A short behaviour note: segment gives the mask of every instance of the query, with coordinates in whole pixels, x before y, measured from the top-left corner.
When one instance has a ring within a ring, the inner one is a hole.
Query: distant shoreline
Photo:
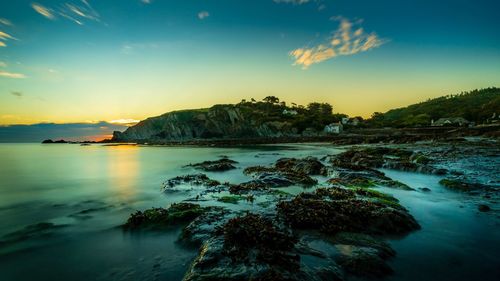
[[[322,136],[308,136],[264,138],[199,139],[167,141],[159,140],[143,140],[122,142],[118,141],[108,140],[99,141],[95,142],[91,141],[73,142],[61,140],[52,142],[44,141],[47,144],[78,144],[82,145],[103,144],[111,146],[118,145],[164,146],[205,146],[224,147],[254,145],[277,144],[306,143],[328,143],[340,145],[365,144],[386,143],[412,143],[420,141],[425,141],[460,140],[460,138],[471,137],[500,138],[500,125],[492,125],[490,126],[478,126],[470,128],[460,127],[434,127],[412,128],[393,128],[371,129],[353,129],[336,135]]]

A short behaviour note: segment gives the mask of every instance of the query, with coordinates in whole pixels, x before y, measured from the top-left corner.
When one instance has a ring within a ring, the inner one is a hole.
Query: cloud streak
[[[4,18],[0,18],[0,24],[7,26],[13,26],[12,22]]]
[[[284,3],[298,5],[305,4],[311,2],[311,0],[272,0],[276,3]]]
[[[292,50],[289,54],[294,60],[294,65],[301,65],[303,69],[306,69],[312,65],[330,59],[340,56],[347,56],[356,54],[367,51],[380,46],[387,42],[387,40],[381,39],[375,32],[366,33],[362,27],[360,27],[361,21],[352,22],[345,18],[341,17],[336,17],[332,20],[337,20],[340,22],[338,28],[327,42],[311,47],[305,47]]]
[[[0,77],[3,77],[17,79],[22,79],[27,77],[23,74],[17,73],[13,73],[5,71],[1,71],[0,69]]]
[[[55,17],[51,9],[45,7],[37,3],[32,3],[32,5],[31,5],[34,10],[41,15],[51,20],[54,20],[55,18]]]
[[[202,11],[198,13],[198,17],[200,20],[204,20],[206,18],[210,16],[209,12],[206,11]]]
[[[13,91],[12,93],[11,91],[11,95],[15,96],[16,97],[21,98],[23,97],[23,93],[17,91]]]
[[[78,2],[69,2],[65,3],[56,9],[45,7],[37,3],[32,3],[32,8],[38,13],[46,18],[50,20],[54,20],[58,17],[61,17],[71,21],[79,25],[83,25],[85,20],[100,22],[100,16],[94,8],[90,4],[87,0],[81,0]]]

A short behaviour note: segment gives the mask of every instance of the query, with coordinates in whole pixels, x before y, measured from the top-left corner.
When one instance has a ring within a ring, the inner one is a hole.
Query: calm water
[[[2,144],[0,150],[0,238],[4,243],[0,245],[0,280],[180,280],[192,259],[196,256],[197,250],[187,248],[176,241],[180,230],[158,233],[127,233],[118,228],[134,210],[165,206],[186,199],[187,194],[160,192],[161,183],[168,178],[194,171],[182,165],[212,159],[226,155],[239,162],[239,169],[223,173],[207,173],[214,179],[236,183],[249,179],[240,172],[245,166],[270,163],[283,156],[302,157],[311,155],[319,157],[339,152],[338,148],[315,145],[306,145],[233,148],[156,147],[80,145]],[[416,188],[425,186],[433,189],[430,193],[384,190],[395,195],[406,206],[424,228],[402,239],[390,241],[399,254],[391,262],[396,271],[390,280],[472,280],[481,276],[481,280],[499,280],[500,227],[498,217],[493,213],[477,213],[477,202],[469,197],[445,190],[438,184],[439,178],[425,175],[386,171],[391,176]],[[35,231],[38,223],[53,223],[51,228]],[[299,192],[301,188],[291,187],[293,191]]]

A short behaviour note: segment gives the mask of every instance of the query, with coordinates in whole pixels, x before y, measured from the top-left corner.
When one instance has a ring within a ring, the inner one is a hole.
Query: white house
[[[288,115],[293,116],[298,114],[298,112],[294,110],[290,110],[284,109],[282,113],[284,115]]]
[[[343,129],[343,125],[339,122],[340,123],[332,123],[328,125],[325,126],[324,131],[325,133],[330,134],[337,134],[341,133]]]
[[[470,124],[471,123],[467,120],[461,117],[455,117],[451,118],[441,118],[436,121],[432,121],[430,125],[436,127],[441,126],[439,127],[448,126],[466,126]]]

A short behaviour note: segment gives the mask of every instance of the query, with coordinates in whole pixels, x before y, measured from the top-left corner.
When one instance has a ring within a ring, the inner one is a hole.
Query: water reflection
[[[136,187],[137,189],[139,170],[139,148],[136,146],[130,146],[120,146],[108,147],[106,150],[107,154],[106,162],[107,160],[107,169],[109,177],[109,183],[108,185],[111,191],[118,195],[120,200],[127,200],[132,198],[137,192]]]

